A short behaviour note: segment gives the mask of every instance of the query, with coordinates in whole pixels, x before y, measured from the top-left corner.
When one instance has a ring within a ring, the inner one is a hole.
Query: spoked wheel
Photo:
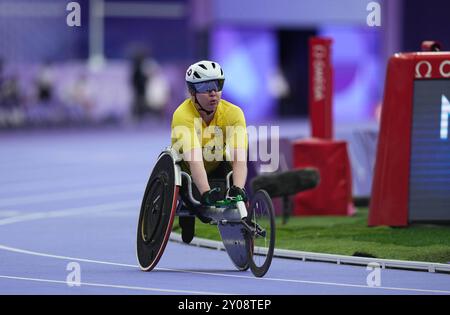
[[[176,209],[176,203],[178,195],[178,186],[175,185],[175,168],[173,159],[170,154],[163,153],[159,158],[153,170],[147,185],[141,207],[137,232],[137,255],[140,267],[143,271],[151,271],[157,264],[163,253],[171,232]]]
[[[247,242],[249,258],[249,265],[252,272],[256,277],[263,277],[270,267],[273,256],[275,244],[275,218],[273,206],[271,199],[265,190],[258,190],[253,197],[248,215],[248,224],[251,228],[251,232],[247,233],[249,238]]]

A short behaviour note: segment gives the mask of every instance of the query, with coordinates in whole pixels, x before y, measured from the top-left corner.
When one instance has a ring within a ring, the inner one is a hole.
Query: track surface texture
[[[253,294],[257,295],[286,294],[450,294],[450,278],[447,274],[381,269],[379,286],[370,287],[366,281],[372,271],[363,267],[274,258],[270,271],[262,278],[255,278],[250,271],[240,272],[236,270],[225,252],[169,242],[162,258],[154,271],[145,274],[138,267],[135,251],[135,237],[140,204],[147,180],[159,153],[169,142],[170,132],[152,126],[143,128],[88,130],[79,131],[63,130],[6,132],[0,135],[0,294],[186,294],[190,295],[213,294]],[[76,279],[74,266],[80,268]]]

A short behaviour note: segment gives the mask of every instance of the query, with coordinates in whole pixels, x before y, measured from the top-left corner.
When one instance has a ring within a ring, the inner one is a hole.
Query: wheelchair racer
[[[211,189],[209,181],[213,179],[224,179],[229,172],[233,171],[232,180],[233,184],[226,192],[226,196],[235,197],[240,195],[246,203],[248,199],[244,188],[247,175],[247,153],[248,143],[245,118],[242,110],[237,106],[221,98],[225,79],[224,73],[218,62],[203,60],[191,65],[187,70],[185,78],[190,96],[174,112],[171,126],[172,130],[172,148],[182,154],[183,160],[180,164],[182,170],[190,174],[195,184],[193,191],[194,196],[200,196],[201,205],[209,206],[222,199],[225,195],[217,189]],[[189,216],[180,216],[179,219],[183,241],[189,243],[194,236],[195,224],[195,217]],[[202,220],[204,219],[194,206],[188,202],[186,185],[182,185],[180,193],[186,206]]]

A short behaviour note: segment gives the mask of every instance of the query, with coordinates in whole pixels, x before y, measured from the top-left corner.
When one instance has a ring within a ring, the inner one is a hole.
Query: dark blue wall
[[[423,40],[439,40],[443,45],[444,50],[450,50],[450,1],[446,0],[429,0],[425,1],[419,0],[404,0],[403,3],[403,45],[404,51],[420,51],[420,45]]]

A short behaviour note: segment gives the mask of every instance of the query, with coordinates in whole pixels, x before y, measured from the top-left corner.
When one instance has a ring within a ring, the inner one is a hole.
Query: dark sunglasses
[[[197,93],[208,93],[212,91],[214,91],[218,92],[222,91],[224,83],[224,80],[213,80],[211,81],[202,82],[198,83],[194,83],[193,85]]]

